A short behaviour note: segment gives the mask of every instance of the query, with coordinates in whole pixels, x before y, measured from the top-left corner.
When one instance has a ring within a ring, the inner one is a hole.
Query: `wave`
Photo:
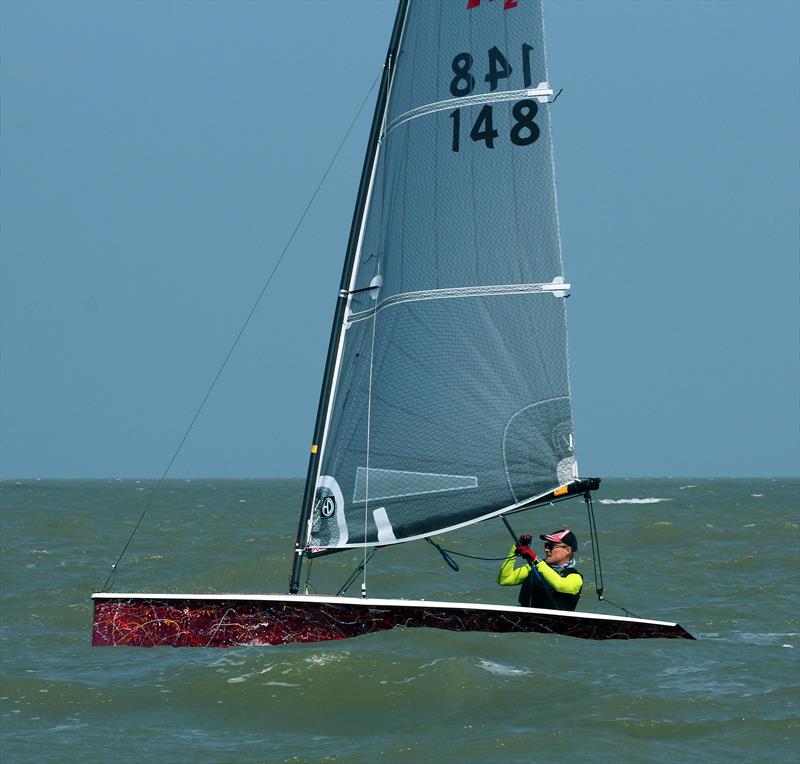
[[[603,499],[599,500],[599,504],[652,504],[670,501],[673,499],[653,497],[649,497],[647,498],[638,498],[616,499]]]
[[[480,659],[477,664],[479,668],[483,669],[495,675],[505,677],[527,675],[534,673],[528,668],[517,668],[500,663],[484,659]]]

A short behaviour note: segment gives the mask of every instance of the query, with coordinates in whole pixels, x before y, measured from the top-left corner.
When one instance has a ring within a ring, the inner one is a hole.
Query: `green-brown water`
[[[670,762],[678,760],[787,762],[800,750],[798,711],[800,676],[800,517],[797,479],[649,480],[606,480],[595,497],[607,596],[641,616],[681,622],[699,641],[592,642],[552,636],[463,634],[430,630],[399,630],[343,642],[225,650],[90,648],[91,592],[100,589],[143,507],[153,483],[130,481],[2,481],[2,588],[0,748],[4,762],[319,762],[418,762],[561,761]],[[196,480],[167,482],[119,567],[115,591],[282,592],[286,589],[302,482],[289,480],[239,481]],[[415,542],[377,552],[367,574],[369,595],[515,603],[516,590],[495,585],[496,563],[459,559],[461,572],[451,572],[429,544]],[[587,542],[586,509],[579,499],[513,518],[516,530],[538,533],[569,525]],[[497,519],[438,540],[451,550],[500,557],[511,540]],[[323,592],[335,591],[362,555],[345,553],[315,561],[310,583]],[[594,598],[588,543],[577,556],[587,581],[580,609],[617,612]]]

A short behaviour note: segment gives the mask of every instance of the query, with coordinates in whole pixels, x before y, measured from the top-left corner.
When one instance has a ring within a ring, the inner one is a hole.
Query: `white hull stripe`
[[[144,600],[175,601],[194,600],[198,601],[253,602],[282,602],[300,606],[308,604],[353,605],[369,607],[391,607],[461,609],[480,611],[552,615],[579,620],[619,621],[667,626],[675,626],[675,623],[595,613],[533,608],[476,603],[443,602],[437,601],[303,595],[277,594],[246,594],[242,593],[220,594],[176,593],[93,593],[92,598],[99,601],[106,600]]]

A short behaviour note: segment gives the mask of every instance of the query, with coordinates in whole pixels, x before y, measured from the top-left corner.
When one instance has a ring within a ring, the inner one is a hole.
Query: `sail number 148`
[[[514,145],[525,146],[532,144],[539,138],[540,130],[534,119],[538,111],[537,101],[530,99],[523,99],[514,104],[512,111],[514,122],[509,135],[511,141]],[[470,53],[464,52],[458,54],[453,58],[451,66],[454,75],[450,84],[450,91],[456,98],[468,96],[474,90],[475,80],[472,71],[474,59]],[[500,135],[493,125],[493,111],[491,103],[482,107],[470,130],[469,135],[473,142],[483,141],[488,149],[494,149],[494,140]],[[495,46],[488,51],[488,71],[483,79],[489,84],[490,91],[495,91],[500,80],[509,77],[513,70],[511,65],[501,51]],[[461,135],[461,109],[457,108],[449,114],[453,124],[452,141],[452,151],[456,152],[460,151]],[[530,45],[522,44],[523,79],[525,88],[530,88],[532,84],[530,54],[533,49]]]

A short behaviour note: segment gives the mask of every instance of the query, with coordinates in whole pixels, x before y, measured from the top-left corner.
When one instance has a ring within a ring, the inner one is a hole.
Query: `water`
[[[678,760],[786,762],[800,749],[799,513],[797,480],[636,480],[604,480],[596,505],[607,596],[641,616],[681,622],[699,641],[590,642],[554,636],[465,634],[424,630],[399,630],[342,642],[226,650],[90,648],[91,592],[100,589],[147,499],[152,483],[132,481],[3,481],[2,486],[2,587],[0,744],[4,762],[148,762],[400,762],[575,761],[672,762]],[[114,586],[116,591],[285,592],[302,482],[193,480],[167,482],[121,564]],[[460,559],[461,572],[451,572],[431,546],[416,542],[378,552],[367,574],[369,595],[515,603],[516,590],[495,585],[497,563]],[[517,530],[537,533],[569,526],[587,540],[584,504],[578,499],[512,519]],[[497,520],[439,539],[447,548],[478,555],[503,556],[511,539]],[[315,561],[311,583],[322,592],[334,591],[358,561],[359,553],[346,553]],[[580,609],[617,612],[594,598],[588,543],[577,556],[587,581]]]

